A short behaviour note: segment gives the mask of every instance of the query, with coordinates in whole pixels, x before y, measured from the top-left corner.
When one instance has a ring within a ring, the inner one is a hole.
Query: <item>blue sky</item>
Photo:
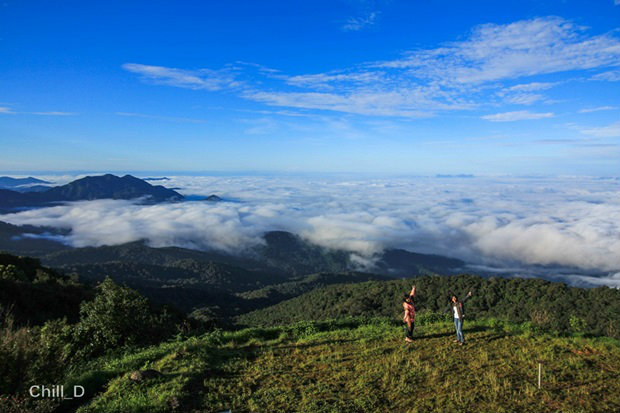
[[[618,0],[584,1],[325,1],[253,1],[45,2],[5,0],[0,6],[0,171],[16,173],[27,171],[174,171],[343,172],[432,174],[436,173],[617,175],[620,170],[620,5]]]

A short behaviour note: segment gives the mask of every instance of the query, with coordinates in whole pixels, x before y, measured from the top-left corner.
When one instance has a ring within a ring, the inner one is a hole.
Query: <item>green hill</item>
[[[402,313],[401,304],[403,293],[408,292],[412,284],[416,284],[418,288],[415,301],[417,310],[440,311],[444,309],[452,292],[461,295],[473,290],[473,296],[467,303],[465,311],[468,319],[479,317],[493,317],[514,322],[529,322],[544,331],[554,331],[560,333],[579,332],[620,338],[620,290],[605,287],[586,289],[572,287],[539,279],[503,278],[486,278],[470,275],[451,276],[427,276],[404,280],[374,281],[352,284],[340,284],[325,286],[280,303],[239,316],[237,322],[251,326],[272,326],[307,320],[322,320],[347,316],[368,316],[397,317]]]
[[[62,275],[53,270],[41,266],[39,261],[33,258],[21,257],[0,253],[0,327],[4,317],[10,315],[16,325],[32,325],[41,324],[45,321],[65,317],[74,322],[78,317],[80,303],[93,295],[89,289],[74,278]]]
[[[534,334],[522,326],[490,320],[467,323],[465,331],[468,343],[462,347],[453,344],[453,329],[449,323],[437,323],[419,326],[414,344],[405,344],[400,326],[389,319],[377,319],[364,322],[358,319],[345,319],[338,321],[298,324],[286,327],[249,329],[233,332],[216,331],[206,335],[163,344],[123,356],[100,358],[69,377],[65,384],[82,383],[92,398],[79,408],[77,412],[212,412],[224,410],[266,412],[516,412],[615,412],[620,408],[620,347],[616,340],[603,338],[555,337]],[[162,374],[154,378],[137,382],[131,380],[130,372],[140,369],[153,369]],[[543,361],[542,389],[537,388],[537,360]]]

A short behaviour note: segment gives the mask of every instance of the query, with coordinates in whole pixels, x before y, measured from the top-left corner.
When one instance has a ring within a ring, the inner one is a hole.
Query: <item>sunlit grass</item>
[[[366,321],[348,319],[334,322],[304,323],[291,326],[265,329],[247,329],[234,332],[219,331],[200,337],[164,344],[124,357],[101,359],[97,366],[99,373],[113,376],[88,405],[81,408],[82,412],[118,412],[217,411],[224,410],[265,412],[288,411],[313,412],[366,412],[389,411],[409,412],[450,411],[511,412],[611,412],[620,409],[620,346],[614,340],[577,337],[567,338],[533,334],[526,326],[513,325],[490,320],[465,323],[466,345],[462,347],[454,343],[452,326],[446,322],[417,327],[415,343],[405,344],[400,326],[388,320],[378,319]],[[132,383],[127,376],[130,370],[152,368],[162,372],[164,376],[142,383]],[[537,386],[538,360],[543,363],[543,384],[540,390]]]

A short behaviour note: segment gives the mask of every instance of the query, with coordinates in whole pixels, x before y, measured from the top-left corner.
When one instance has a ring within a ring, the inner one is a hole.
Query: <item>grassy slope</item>
[[[321,323],[304,323],[291,326],[212,333],[203,337],[168,343],[122,357],[101,359],[70,380],[91,387],[100,384],[100,393],[78,411],[85,412],[142,412],[187,411],[210,412],[224,410],[265,412],[288,411],[321,412],[376,412],[380,411],[423,412],[437,411],[602,412],[618,411],[620,407],[620,346],[614,339],[562,338],[532,334],[516,325],[506,325],[494,320],[469,322],[464,330],[469,344],[463,347],[454,345],[452,325],[439,323],[417,327],[415,344],[405,344],[398,324],[386,318],[368,322],[351,319]],[[128,378],[129,371],[141,368],[153,368],[165,373],[162,377],[138,384],[132,383]],[[537,359],[544,360],[543,389],[536,389]]]

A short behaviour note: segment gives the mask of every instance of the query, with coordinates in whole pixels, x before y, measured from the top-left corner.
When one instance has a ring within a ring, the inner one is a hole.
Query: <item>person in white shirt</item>
[[[464,312],[464,308],[463,304],[472,296],[472,292],[470,290],[462,301],[459,301],[457,296],[455,294],[451,294],[450,298],[450,302],[444,312],[448,312],[452,309],[455,326],[456,334],[456,342],[460,345],[464,345],[465,341],[462,329],[463,327]]]

